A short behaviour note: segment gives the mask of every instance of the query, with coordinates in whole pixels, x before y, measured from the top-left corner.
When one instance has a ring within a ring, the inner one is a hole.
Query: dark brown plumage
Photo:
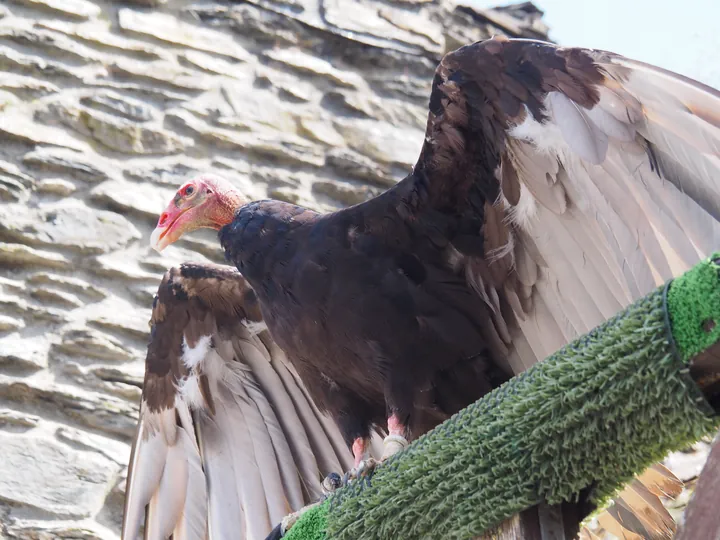
[[[331,414],[359,459],[372,428],[388,426],[391,435],[417,436],[509,378],[616,313],[626,305],[709,254],[720,239],[720,96],[713,90],[673,74],[608,53],[522,40],[494,39],[460,48],[444,57],[433,80],[425,142],[415,168],[405,179],[373,200],[326,215],[279,201],[247,202],[224,180],[206,176],[182,186],[153,233],[153,244],[161,249],[189,230],[205,225],[219,229],[222,248],[254,289],[269,332],[287,354],[317,406]],[[235,210],[232,221],[217,218]]]

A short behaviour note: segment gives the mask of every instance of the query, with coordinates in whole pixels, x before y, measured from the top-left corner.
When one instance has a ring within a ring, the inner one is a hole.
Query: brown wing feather
[[[438,264],[436,254],[429,255],[417,239],[432,236],[433,245],[444,249],[445,264],[464,274],[492,311],[494,333],[504,344],[493,348],[500,363],[508,360],[517,372],[553,352],[556,347],[591,329],[643,294],[707,256],[720,242],[720,121],[715,111],[720,110],[720,92],[685,78],[608,52],[554,46],[544,42],[496,38],[463,47],[443,57],[433,81],[425,143],[413,173],[388,192],[349,211],[362,215],[364,228],[406,245],[425,263]],[[402,220],[388,218],[396,212]]]
[[[351,457],[338,432],[309,401],[298,378],[289,375],[287,362],[266,331],[259,336],[247,328],[263,322],[254,292],[237,270],[225,266],[186,264],[165,273],[153,305],[151,339],[148,348],[141,414],[130,464],[122,538],[134,540],[143,521],[150,537],[205,538],[208,530],[238,538],[264,537],[281,517],[316,499],[320,493],[319,481],[329,472],[347,470]]]

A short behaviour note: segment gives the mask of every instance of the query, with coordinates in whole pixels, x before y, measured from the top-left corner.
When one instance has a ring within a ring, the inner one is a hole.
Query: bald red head
[[[212,175],[201,175],[183,184],[178,190],[173,198],[159,218],[158,223],[151,236],[150,245],[159,252],[176,241],[183,235],[199,228],[212,228],[218,230],[233,220],[235,212],[238,208],[248,202],[244,196],[226,180],[218,176]]]

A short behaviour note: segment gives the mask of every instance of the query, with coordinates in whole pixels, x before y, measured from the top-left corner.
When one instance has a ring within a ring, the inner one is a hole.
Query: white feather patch
[[[202,336],[198,341],[195,347],[189,347],[185,337],[183,337],[183,352],[182,359],[186,367],[190,370],[194,369],[197,366],[204,360],[210,347],[211,340],[211,336]]]
[[[513,223],[527,230],[531,228],[531,223],[537,212],[537,202],[529,189],[522,183],[520,185],[520,196],[517,205],[513,206],[508,204],[510,217]]]
[[[526,106],[526,113],[523,122],[513,127],[509,131],[509,135],[515,138],[531,142],[538,151],[549,156],[566,153],[569,151],[568,145],[558,125],[552,121],[547,121],[543,123],[538,122],[533,116],[529,109]],[[547,97],[545,101],[544,111],[551,111]]]
[[[195,410],[201,410],[206,408],[205,400],[200,389],[199,381],[199,377],[196,371],[193,371],[189,376],[181,381],[178,386],[179,395],[175,398],[181,400],[188,404],[189,407]]]

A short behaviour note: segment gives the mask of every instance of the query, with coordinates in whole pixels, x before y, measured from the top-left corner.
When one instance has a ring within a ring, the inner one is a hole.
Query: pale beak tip
[[[160,228],[155,228],[151,235],[150,240],[150,246],[159,253],[163,251],[166,246],[162,242],[161,236],[164,230]]]

